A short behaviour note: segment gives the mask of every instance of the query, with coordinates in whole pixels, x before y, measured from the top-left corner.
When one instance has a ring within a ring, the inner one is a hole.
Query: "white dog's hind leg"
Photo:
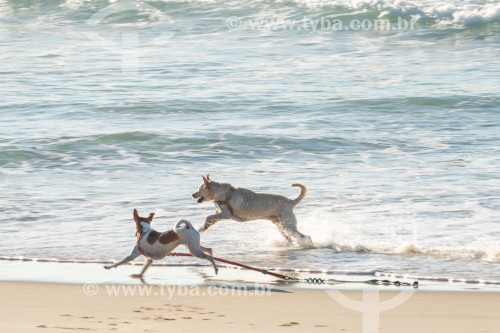
[[[211,257],[213,252],[212,249],[213,248],[208,248],[201,246],[200,246],[203,252],[204,252],[210,255]]]
[[[218,268],[212,256],[207,254],[205,254],[203,249],[208,249],[203,247],[198,243],[198,244],[187,243],[186,246],[192,255],[198,258],[203,259],[210,261],[214,269],[216,276],[218,273]]]
[[[218,268],[212,256],[204,254],[205,259],[211,262],[212,265],[214,269],[216,276],[218,273]]]
[[[218,268],[212,256],[206,254],[201,251],[202,252],[191,252],[193,255],[201,259],[205,259],[211,262],[212,265],[214,269],[216,276],[218,273]]]

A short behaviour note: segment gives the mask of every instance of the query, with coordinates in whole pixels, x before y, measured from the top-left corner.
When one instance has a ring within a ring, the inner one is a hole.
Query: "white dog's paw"
[[[142,279],[143,275],[142,277],[142,274],[132,274],[131,277],[134,278],[138,278]]]

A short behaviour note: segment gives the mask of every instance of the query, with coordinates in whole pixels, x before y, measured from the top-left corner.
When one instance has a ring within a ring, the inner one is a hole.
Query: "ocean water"
[[[0,234],[0,255],[3,260],[22,258],[92,261],[118,260],[128,254],[134,243],[133,207],[143,214],[156,212],[153,224],[158,230],[170,229],[182,217],[199,227],[214,209],[211,203],[198,204],[190,197],[208,172],[213,179],[258,191],[297,197],[298,190],[289,186],[296,181],[308,186],[308,195],[296,209],[299,230],[311,236],[317,247],[309,250],[286,245],[275,227],[268,220],[243,223],[223,220],[202,234],[202,244],[214,248],[216,256],[248,264],[276,268],[382,273],[412,277],[500,281],[500,1],[353,1],[200,1],[14,0],[0,2]],[[163,263],[201,263],[194,259],[166,258]],[[377,24],[387,24],[388,29],[376,29]]]

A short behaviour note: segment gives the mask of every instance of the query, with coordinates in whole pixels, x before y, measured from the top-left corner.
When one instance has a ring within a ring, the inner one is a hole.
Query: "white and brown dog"
[[[154,260],[162,259],[168,255],[179,245],[185,245],[193,256],[210,261],[217,275],[218,269],[212,256],[212,249],[201,246],[200,241],[200,234],[192,225],[188,220],[180,220],[176,225],[174,229],[161,233],[152,229],[150,225],[155,214],[151,212],[147,218],[140,217],[134,208],[133,215],[136,226],[136,234],[137,242],[130,255],[119,262],[109,266],[103,266],[107,269],[114,268],[125,263],[132,261],[141,255],[145,256],[147,260],[140,274],[135,274],[131,277],[141,278],[145,272]]]
[[[301,188],[301,193],[297,198],[292,200],[280,195],[258,193],[242,188],[235,188],[227,183],[221,183],[213,181],[208,176],[203,176],[203,182],[200,186],[197,192],[193,193],[191,197],[199,199],[196,202],[214,201],[216,210],[216,214],[210,215],[206,218],[205,224],[199,229],[201,233],[217,222],[224,219],[231,219],[240,222],[262,219],[269,220],[276,224],[281,234],[290,242],[294,239],[300,246],[309,247],[314,247],[313,243],[310,237],[301,233],[297,229],[297,220],[293,211],[294,208],[305,196],[307,192],[305,185],[294,183],[292,186]]]

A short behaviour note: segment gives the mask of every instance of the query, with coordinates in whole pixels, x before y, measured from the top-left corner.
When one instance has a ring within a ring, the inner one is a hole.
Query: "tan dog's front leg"
[[[211,215],[207,217],[205,223],[198,231],[202,232],[206,230],[211,226],[221,220],[225,219],[229,219],[231,218],[231,214],[227,208],[225,207],[221,207],[221,212],[216,214]]]

